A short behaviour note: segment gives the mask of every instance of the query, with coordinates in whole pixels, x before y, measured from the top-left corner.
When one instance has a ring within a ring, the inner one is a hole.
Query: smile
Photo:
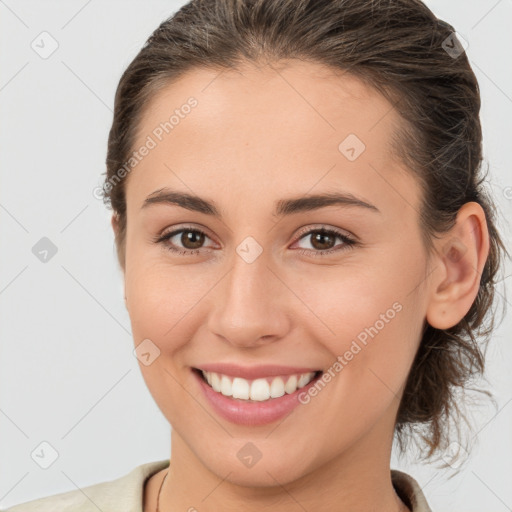
[[[213,412],[232,423],[250,427],[262,426],[282,419],[300,405],[299,395],[308,391],[322,376],[322,370],[285,375],[277,375],[270,377],[259,377],[252,380],[239,377],[229,376],[221,373],[193,368],[192,373],[206,401],[207,405]]]
[[[252,380],[245,379],[240,377],[234,377],[214,372],[201,371],[202,377],[214,391],[228,397],[241,400],[250,401],[265,401],[281,397],[286,394],[291,394],[302,388],[308,384],[317,376],[322,372],[321,371],[281,376],[260,378]]]

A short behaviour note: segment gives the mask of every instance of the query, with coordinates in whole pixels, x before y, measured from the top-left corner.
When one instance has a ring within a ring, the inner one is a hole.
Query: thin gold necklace
[[[160,486],[159,492],[157,498],[157,507],[156,512],[160,512],[159,507],[159,502],[160,496],[163,486],[164,483],[169,473],[169,470],[168,470]]]

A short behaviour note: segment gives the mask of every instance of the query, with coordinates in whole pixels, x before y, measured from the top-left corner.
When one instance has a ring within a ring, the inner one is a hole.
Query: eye
[[[308,237],[310,238],[313,250],[307,249],[300,249],[298,253],[315,256],[325,256],[337,252],[347,250],[353,247],[357,242],[345,234],[340,231],[326,228],[323,226],[316,229],[310,229],[302,232],[299,241]],[[333,244],[338,237],[343,243],[340,248],[332,248],[332,242]]]
[[[179,255],[187,255],[199,253],[205,238],[209,238],[204,232],[196,228],[190,227],[182,227],[182,228],[157,236],[153,241],[157,243],[163,244],[165,248]],[[175,243],[179,243],[183,244],[184,248],[177,247]]]
[[[299,241],[311,236],[311,244],[314,249],[299,249],[300,254],[316,256],[322,256],[352,248],[357,242],[342,232],[334,229],[329,229],[322,226],[319,228],[301,231]],[[205,240],[208,236],[204,231],[190,226],[186,226],[173,231],[159,235],[153,239],[154,243],[162,244],[168,250],[181,256],[198,254],[203,247]],[[342,241],[341,247],[337,248],[332,248],[332,244],[337,239]],[[177,245],[179,242],[182,246]]]

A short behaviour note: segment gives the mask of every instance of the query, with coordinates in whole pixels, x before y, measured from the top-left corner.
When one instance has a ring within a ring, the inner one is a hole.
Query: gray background
[[[186,2],[178,1],[106,1],[94,0],[30,1],[0,0],[0,102],[1,106],[0,203],[2,263],[0,269],[1,344],[0,349],[0,508],[122,476],[139,464],[170,456],[169,426],[154,403],[142,379],[133,350],[129,318],[124,307],[121,275],[116,263],[109,211],[93,196],[92,189],[101,184],[115,88],[122,72],[157,25]],[[410,472],[421,485],[433,509],[439,512],[453,510],[502,512],[512,509],[512,438],[511,315],[499,327],[489,347],[488,378],[499,407],[472,408],[477,445],[461,473],[448,481],[451,472],[415,464],[413,453],[408,461],[392,460],[392,467]],[[511,32],[512,0],[431,0],[426,3],[437,15],[451,23],[469,44],[467,52],[481,86],[485,158],[491,169],[490,186],[503,216],[512,217],[511,133],[512,101]],[[58,252],[44,264],[31,250],[44,236],[51,240]],[[30,454],[52,452],[42,442],[51,443],[59,456],[47,470],[40,467]],[[52,39],[59,47],[47,58],[42,58],[30,45],[40,44],[39,52],[51,50]],[[504,295],[507,284],[508,309],[511,301],[510,278],[501,282],[499,293]],[[501,226],[510,245],[510,226]],[[52,36],[38,36],[45,30]],[[46,37],[43,50],[40,37]]]

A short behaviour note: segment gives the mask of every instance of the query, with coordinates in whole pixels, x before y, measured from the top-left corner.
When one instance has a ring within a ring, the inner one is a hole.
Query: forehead
[[[385,134],[390,125],[400,123],[399,118],[389,102],[374,89],[346,71],[333,69],[315,62],[292,60],[273,64],[261,65],[247,63],[234,70],[194,68],[169,85],[162,88],[152,97],[145,109],[140,125],[139,137],[167,118],[166,113],[171,113],[176,109],[180,110],[190,97],[194,97],[199,104],[193,110],[193,117],[204,130],[210,130],[213,137],[220,127],[227,128],[228,122],[236,122],[238,134],[241,123],[246,127],[245,133],[254,133],[255,125],[266,127],[265,133],[276,123],[280,126],[294,126],[293,135],[297,141],[303,135],[310,137],[314,128],[322,138],[330,135],[343,136],[343,130],[351,130],[361,135],[381,123],[381,129],[375,129],[374,137]],[[176,125],[172,135],[182,130]],[[280,137],[286,137],[287,133],[281,132]]]
[[[374,89],[348,73],[306,61],[292,61],[284,63],[260,66],[248,64],[234,70],[192,69],[154,95],[144,112],[139,127],[135,149],[151,138],[155,145],[131,173],[130,180],[138,184],[131,189],[139,203],[148,194],[165,185],[192,188],[196,194],[214,189],[221,191],[229,187],[230,193],[251,190],[257,194],[274,190],[289,194],[305,192],[315,186],[332,187],[340,186],[347,191],[367,190],[369,195],[382,195],[383,186],[393,172],[395,180],[409,181],[395,186],[411,187],[410,178],[393,156],[390,145],[391,135],[400,125],[400,118],[389,102]],[[390,201],[396,201],[396,192],[388,190]],[[192,97],[196,106],[189,107]]]

